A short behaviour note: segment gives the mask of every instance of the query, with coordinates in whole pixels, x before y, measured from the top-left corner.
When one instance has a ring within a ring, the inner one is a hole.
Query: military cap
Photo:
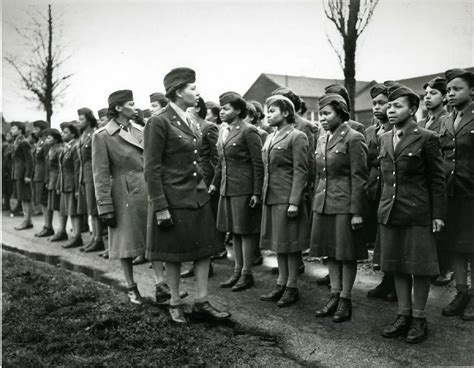
[[[62,139],[61,134],[59,131],[59,130],[53,128],[49,128],[44,131],[44,136],[51,136],[58,142],[62,142]]]
[[[166,74],[163,82],[167,94],[171,90],[189,83],[194,83],[196,79],[195,71],[189,68],[185,67],[176,68],[171,70],[168,74]]]
[[[272,95],[280,95],[295,94],[294,91],[287,87],[280,87],[276,89],[272,92]]]
[[[212,101],[207,101],[205,104],[207,109],[210,109],[215,108],[219,109],[222,107],[220,106],[216,103]]]
[[[166,95],[160,92],[158,92],[150,94],[150,103],[155,102],[160,102],[160,104],[163,100],[167,100]]]
[[[257,111],[254,105],[249,102],[246,103],[247,109],[247,111],[251,113],[256,117],[258,117]]]
[[[428,86],[434,89],[436,89],[440,91],[443,95],[446,94],[447,86],[447,84],[446,79],[445,79],[441,77],[436,77],[424,84],[423,89],[426,89]]]
[[[348,109],[350,109],[350,101],[349,94],[347,90],[343,85],[339,84],[331,84],[333,85],[326,86],[325,89],[325,94],[337,94],[341,96],[345,101],[345,103]]]
[[[98,111],[98,115],[99,119],[105,116],[107,116],[108,110],[108,108],[103,108]]]
[[[259,116],[259,119],[263,119],[265,116],[263,106],[257,101],[253,100],[248,102],[252,103],[256,109]]]
[[[77,124],[77,122],[73,121],[69,122],[64,122],[60,124],[60,125],[61,130],[65,130],[63,129],[68,128],[75,136],[77,139],[80,135],[80,130]]]
[[[419,106],[420,100],[419,96],[411,89],[405,86],[401,86],[401,87],[395,89],[391,91],[390,92],[388,97],[389,101],[393,101],[399,98],[400,97],[406,96],[412,98],[412,99],[416,106],[417,107]]]
[[[93,114],[92,110],[86,107],[78,109],[77,114],[78,112],[78,116],[88,114],[86,113],[90,113]]]
[[[46,121],[40,120],[38,120],[33,122],[33,126],[35,127],[43,130],[48,128],[49,126],[49,125]]]
[[[371,87],[370,92],[371,98],[373,99],[379,95],[382,94],[388,97],[389,91],[388,93],[388,88],[386,85],[378,83]]]
[[[265,103],[268,106],[272,105],[275,101],[279,101],[278,100],[287,102],[291,110],[291,113],[294,114],[295,112],[295,108],[293,102],[288,98],[282,95],[274,95],[269,97],[268,97]]]
[[[471,87],[474,83],[474,73],[471,72],[464,69],[450,69],[445,72],[446,82],[448,83],[452,80],[456,78],[461,78],[468,82]]]
[[[223,93],[219,98],[219,104],[222,106],[226,105],[228,103],[239,100],[240,99],[244,100],[243,99],[241,95],[235,92],[225,92],[227,93]]]
[[[129,101],[133,101],[133,92],[130,90],[119,90],[110,94],[108,98],[108,102],[109,106],[113,104],[121,104],[125,103]]]
[[[11,127],[16,126],[24,135],[26,131],[26,124],[22,122],[18,121],[12,121],[10,125]]]
[[[348,109],[345,99],[340,95],[335,93],[330,93],[322,96],[319,100],[319,108],[321,109],[330,104],[333,102],[337,102],[340,103],[345,110],[349,110]]]

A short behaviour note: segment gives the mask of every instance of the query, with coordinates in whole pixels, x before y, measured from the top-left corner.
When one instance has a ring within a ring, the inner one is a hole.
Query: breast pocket
[[[411,150],[407,150],[402,153],[399,158],[399,165],[402,170],[405,170],[410,173],[414,173],[419,174],[423,168],[423,157],[422,148]]]

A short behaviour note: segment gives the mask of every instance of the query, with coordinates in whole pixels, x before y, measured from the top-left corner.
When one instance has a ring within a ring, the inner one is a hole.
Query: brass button
[[[134,193],[138,193],[139,191],[139,190],[137,187],[134,191]]]
[[[195,172],[194,171],[193,176],[197,176],[197,173]]]

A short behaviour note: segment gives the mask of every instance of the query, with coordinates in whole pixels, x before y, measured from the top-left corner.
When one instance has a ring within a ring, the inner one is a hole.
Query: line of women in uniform
[[[430,118],[417,125],[415,115],[420,103],[420,97],[410,89],[394,82],[374,85],[371,90],[375,123],[365,132],[351,119],[347,93],[342,86],[329,86],[319,101],[320,124],[324,131],[319,133],[315,126],[301,117],[302,100],[288,88],[278,89],[266,100],[268,127],[261,125],[260,113],[235,92],[221,94],[219,106],[200,103],[193,70],[177,67],[163,78],[168,104],[148,120],[144,129],[133,121],[136,111],[131,90],[116,91],[109,96],[108,123],[92,135],[92,170],[99,218],[109,229],[109,257],[120,259],[132,302],[141,304],[142,300],[133,277],[132,259],[144,253],[152,263],[155,276],[157,301],[169,303],[170,317],[177,323],[188,322],[181,299],[187,294],[180,290],[180,263],[192,261],[196,284],[196,296],[192,316],[225,319],[231,315],[209,304],[207,288],[211,256],[220,251],[218,232],[232,234],[235,257],[234,271],[221,287],[241,292],[255,285],[251,267],[258,246],[277,252],[278,276],[274,288],[260,299],[275,302],[282,308],[299,300],[297,283],[302,251],[310,247],[312,256],[327,258],[331,287],[329,302],[315,312],[316,318],[331,317],[335,323],[350,320],[352,313],[351,294],[357,271],[357,260],[367,259],[367,234],[375,238],[375,260],[393,280],[398,298],[397,319],[381,331],[384,337],[404,336],[408,343],[421,343],[427,336],[426,308],[431,278],[440,274],[438,254],[448,254],[455,275],[457,296],[442,312],[446,316],[460,315],[465,321],[474,319],[473,288],[468,286],[468,272],[474,250],[474,234],[469,222],[474,212],[473,139],[474,135],[473,74],[461,69],[450,70],[425,86],[425,100]],[[204,117],[221,119],[216,145],[218,160],[207,164],[213,171],[204,172],[205,164],[200,151],[204,140],[217,135],[213,123],[203,124]],[[452,111],[449,115],[440,116],[445,101]]]

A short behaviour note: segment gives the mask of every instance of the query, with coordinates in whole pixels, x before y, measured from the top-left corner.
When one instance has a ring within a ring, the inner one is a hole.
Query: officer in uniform
[[[108,122],[109,120],[107,113],[108,113],[108,108],[103,108],[99,110],[98,111],[98,115],[99,119],[98,124],[98,128],[104,127]]]
[[[164,94],[160,92],[155,92],[150,95],[150,106],[151,114],[154,115],[158,113],[163,109],[165,108],[169,101],[168,100]]]
[[[10,204],[10,200],[13,193],[12,176],[12,147],[13,149],[12,141],[12,137],[10,131],[6,135],[2,133],[2,187],[3,201],[2,210],[8,211],[11,209]]]
[[[444,106],[445,102],[447,85],[445,79],[440,77],[435,77],[423,86],[425,93],[424,98],[425,106],[428,111],[428,116],[418,122],[418,126],[439,133],[440,127],[440,120],[448,114]]]

